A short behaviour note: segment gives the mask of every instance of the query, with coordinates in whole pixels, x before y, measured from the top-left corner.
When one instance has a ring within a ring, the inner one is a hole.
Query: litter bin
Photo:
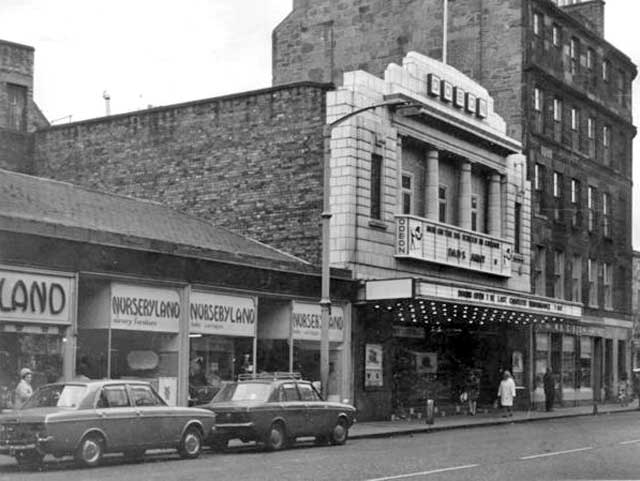
[[[435,423],[434,422],[434,400],[430,399],[429,398],[426,402],[425,417],[425,423],[430,425]]]

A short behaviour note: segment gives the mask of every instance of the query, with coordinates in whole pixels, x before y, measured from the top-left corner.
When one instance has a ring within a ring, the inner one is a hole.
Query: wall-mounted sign
[[[193,291],[190,297],[190,332],[194,333],[244,337],[254,337],[256,332],[257,318],[256,301],[252,298],[222,294]]]
[[[111,329],[159,332],[177,333],[179,329],[179,322],[181,311],[180,297],[177,290],[116,283],[112,283],[110,301]]]
[[[291,319],[294,339],[320,341],[321,333],[321,309],[319,304],[294,301],[292,310]],[[330,342],[343,342],[344,338],[344,313],[341,306],[332,305],[329,320],[329,338]]]
[[[0,270],[0,319],[16,321],[45,323],[66,324],[71,324],[71,308],[74,279],[67,277],[9,270]]]
[[[486,119],[488,114],[487,109],[488,104],[486,100],[478,97],[474,94],[466,91],[459,86],[454,86],[451,82],[447,81],[432,73],[427,74],[426,91],[429,96],[437,98],[441,101],[447,103],[452,103],[453,106],[481,119]]]
[[[396,257],[408,257],[503,276],[511,276],[511,266],[512,244],[503,240],[445,225],[424,219],[407,216],[397,216],[397,241]]]

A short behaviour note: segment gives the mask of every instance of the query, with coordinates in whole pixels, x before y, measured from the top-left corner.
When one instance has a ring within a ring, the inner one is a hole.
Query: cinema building
[[[473,371],[480,377],[481,405],[494,401],[502,370],[512,370],[517,385],[519,406],[528,408],[535,399],[536,353],[532,346],[537,330],[573,332],[581,319],[581,305],[530,295],[530,184],[525,178],[526,162],[519,143],[506,135],[505,122],[495,113],[492,98],[483,87],[449,65],[410,51],[399,65],[389,64],[382,79],[361,71],[344,73],[344,85],[328,95],[328,123],[332,124],[331,145],[332,264],[350,269],[361,284],[355,308],[353,341],[355,397],[361,418],[420,415],[427,399],[434,399],[440,411],[455,410],[468,375]],[[349,112],[377,105],[354,116]]]

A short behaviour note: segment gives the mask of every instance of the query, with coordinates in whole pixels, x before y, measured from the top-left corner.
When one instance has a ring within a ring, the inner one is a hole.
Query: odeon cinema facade
[[[507,136],[505,122],[493,111],[493,100],[485,89],[452,67],[416,53],[408,53],[401,65],[390,64],[382,79],[360,71],[345,73],[344,86],[328,94],[328,122],[333,124],[331,143],[332,264],[351,269],[360,284],[353,317],[354,397],[360,420],[423,416],[426,399],[435,399],[438,415],[463,409],[460,398],[467,376],[474,371],[480,378],[480,406],[494,402],[502,370],[511,370],[517,384],[517,407],[526,408],[543,400],[541,378],[548,365],[558,364],[558,375],[564,367],[576,375],[578,349],[573,350],[572,366],[564,366],[563,335],[581,335],[582,304],[530,295],[530,189],[520,144]],[[560,335],[559,358],[550,349],[556,347]]]

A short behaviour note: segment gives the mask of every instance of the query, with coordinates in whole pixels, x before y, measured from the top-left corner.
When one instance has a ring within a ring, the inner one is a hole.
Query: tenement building
[[[546,0],[522,0],[514,2],[465,0],[417,0],[402,2],[349,1],[345,2],[295,0],[293,11],[274,31],[273,81],[277,84],[306,79],[342,83],[345,73],[358,68],[381,77],[390,62],[400,63],[407,51],[417,51],[440,59],[446,51],[448,62],[488,89],[495,102],[495,110],[505,118],[508,136],[521,141],[527,161],[527,179],[532,182],[531,251],[531,283],[534,294],[582,304],[584,310],[576,327],[564,325],[536,327],[534,338],[536,389],[533,399],[540,399],[542,374],[548,367],[557,375],[557,401],[567,403],[612,397],[617,380],[626,375],[630,369],[631,301],[631,142],[636,133],[631,114],[631,83],[638,71],[627,56],[604,39],[604,2],[600,0],[557,2]],[[446,37],[443,33],[444,5],[448,6]]]

